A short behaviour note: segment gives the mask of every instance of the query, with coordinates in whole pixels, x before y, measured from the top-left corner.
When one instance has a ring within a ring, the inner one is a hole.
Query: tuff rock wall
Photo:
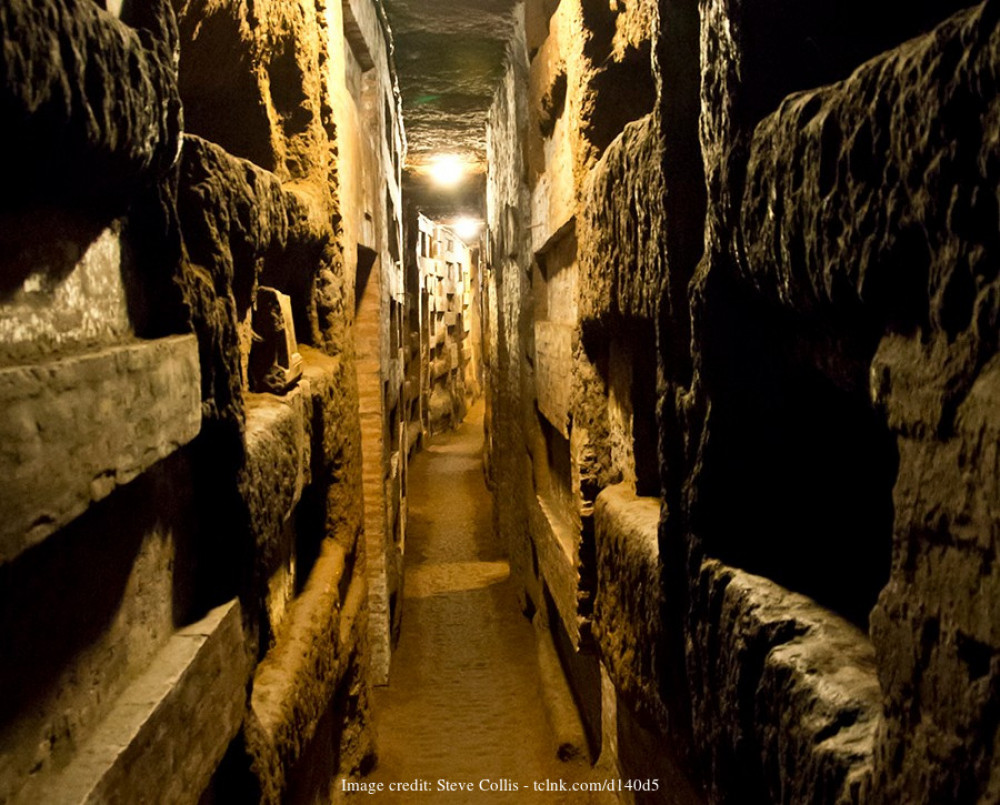
[[[452,228],[437,223],[418,213],[415,222],[417,233],[414,260],[419,279],[417,292],[420,308],[419,328],[410,333],[420,340],[420,408],[423,412],[423,427],[430,435],[457,427],[464,419],[471,405],[481,397],[481,335],[479,279],[479,247],[470,248]]]
[[[997,597],[993,559],[997,546],[996,396],[998,216],[997,41],[1000,3],[795,4],[728,0],[529,0],[489,120],[488,241],[485,288],[489,474],[506,507],[497,507],[497,530],[508,543],[526,610],[554,633],[594,750],[617,762],[625,778],[658,777],[667,783],[655,797],[636,791],[637,801],[814,802],[990,801],[996,798]]]
[[[363,0],[306,3],[181,0],[100,4],[87,0],[13,1],[0,6],[0,109],[17,156],[0,195],[0,371],[4,413],[0,498],[5,520],[0,546],[0,802],[146,802],[150,792],[169,802],[328,801],[336,776],[359,772],[372,754],[368,696],[372,660],[388,653],[388,602],[404,479],[389,470],[392,383],[389,301],[395,281],[401,131],[385,29],[374,5]],[[259,288],[275,288],[290,298],[290,317],[267,321]],[[365,484],[369,466],[398,485]],[[260,355],[276,362],[263,380],[254,368]],[[282,353],[293,329],[299,352]],[[301,373],[289,387],[273,380]]]

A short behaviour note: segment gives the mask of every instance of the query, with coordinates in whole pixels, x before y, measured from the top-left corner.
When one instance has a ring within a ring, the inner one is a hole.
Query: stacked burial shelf
[[[473,331],[474,305],[473,285],[476,251],[470,248],[448,227],[437,224],[420,215],[417,251],[421,293],[421,338],[426,369],[421,384],[425,428],[432,434],[455,426],[462,421],[470,404],[479,394]]]

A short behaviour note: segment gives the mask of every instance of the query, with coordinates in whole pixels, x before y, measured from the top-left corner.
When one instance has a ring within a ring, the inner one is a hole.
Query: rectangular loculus
[[[297,349],[290,296],[270,287],[260,286],[257,292],[252,319],[253,341],[250,358],[250,382],[252,391],[259,392],[284,393],[296,383],[302,374],[302,359]]]

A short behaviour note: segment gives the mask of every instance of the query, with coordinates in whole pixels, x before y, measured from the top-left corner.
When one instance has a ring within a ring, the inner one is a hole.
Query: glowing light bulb
[[[468,217],[463,217],[456,220],[453,227],[458,237],[465,241],[473,240],[479,236],[481,226],[481,222],[475,219]]]
[[[440,155],[431,161],[429,170],[431,177],[436,184],[443,187],[455,187],[465,176],[465,167],[462,161],[456,155]]]

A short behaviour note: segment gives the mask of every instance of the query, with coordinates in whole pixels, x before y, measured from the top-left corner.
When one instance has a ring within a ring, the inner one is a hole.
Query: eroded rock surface
[[[0,541],[0,653],[12,659],[0,674],[11,699],[0,710],[0,800],[136,801],[154,791],[174,803],[326,800],[337,774],[356,774],[371,759],[368,588],[362,530],[362,451],[354,329],[355,259],[361,241],[384,254],[386,298],[395,287],[389,241],[399,246],[397,167],[401,141],[396,105],[363,108],[344,63],[345,35],[371,56],[369,84],[391,99],[394,79],[373,4],[200,3],[103,3],[56,0],[0,8],[0,104],[10,145],[18,149],[0,200],[0,375],[11,413],[3,499],[8,525]],[[247,373],[259,287],[276,288],[290,371],[300,343],[300,382],[251,391]],[[397,514],[406,495],[398,491],[370,509]],[[370,145],[370,133],[395,151],[387,156]]]
[[[386,4],[387,17],[394,33],[395,59],[400,72],[400,84],[411,161],[418,162],[443,151],[468,155],[479,162],[485,158],[485,120],[502,67],[504,54],[514,29],[514,2],[510,0],[469,0],[426,3],[419,0],[390,0]]]
[[[887,705],[874,790],[887,799],[912,797],[922,787],[939,799],[981,796],[987,758],[975,752],[963,762],[938,757],[944,733],[981,734],[994,730],[984,689],[967,683],[991,675],[987,658],[995,641],[976,613],[989,605],[993,573],[981,563],[981,550],[996,513],[987,501],[992,482],[993,382],[1000,289],[991,266],[997,260],[996,193],[998,142],[994,133],[998,110],[995,97],[982,89],[997,82],[998,45],[996,6],[989,3],[951,19],[936,31],[870,63],[841,84],[788,99],[754,134],[743,213],[747,277],[764,294],[775,294],[781,304],[837,321],[840,327],[871,328],[870,394],[898,438],[899,468],[894,490],[893,571],[873,616],[873,632]],[[910,702],[919,694],[919,712],[938,712],[929,730]],[[954,692],[940,697],[929,691],[947,689]],[[939,534],[930,544],[920,535]],[[902,764],[889,759],[903,752]]]
[[[528,519],[500,513],[529,602],[541,601],[579,645],[566,667],[584,668],[590,630],[596,635],[602,675],[602,735],[624,768],[643,769],[650,745],[678,751],[710,801],[863,802],[992,798],[993,660],[997,645],[982,615],[993,610],[993,391],[997,345],[995,119],[997,4],[952,2],[811,5],[704,0],[698,3],[527,4],[524,57],[517,49],[491,116],[491,371],[502,380],[493,400],[491,471]],[[627,528],[625,496],[661,496],[656,555]],[[643,53],[650,57],[656,100],[649,109],[641,92],[608,92],[615,80],[638,77]],[[551,358],[555,322],[571,324],[572,368]],[[544,495],[554,487],[564,492],[562,531]],[[550,530],[574,561],[575,575],[554,559]],[[592,677],[583,670],[575,680],[582,703],[593,693]],[[659,700],[665,714],[651,739],[649,702]],[[519,154],[508,146],[514,120],[524,131]],[[515,484],[504,477],[529,467],[532,481]],[[636,603],[658,572],[658,594]],[[577,305],[552,305],[555,289]]]
[[[4,45],[0,68],[0,93],[7,143],[20,156],[9,165],[2,202],[5,210],[16,209],[30,199],[56,200],[76,205],[94,205],[121,210],[143,182],[154,183],[176,159],[181,125],[181,110],[174,63],[178,46],[177,25],[167,0],[161,0],[120,21],[88,0],[45,0],[45,2],[6,2],[0,12]]]

